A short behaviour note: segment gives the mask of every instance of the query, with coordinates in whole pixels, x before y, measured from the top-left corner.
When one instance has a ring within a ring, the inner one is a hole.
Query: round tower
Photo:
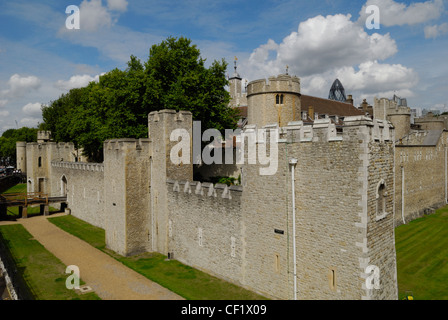
[[[399,110],[388,115],[387,118],[393,125],[395,129],[395,136],[396,140],[398,140],[409,134],[410,130],[411,114],[409,109],[409,111],[405,110]]]
[[[267,80],[263,79],[252,81],[248,84],[247,89],[248,117],[248,124],[255,124],[259,128],[268,124],[278,123],[280,127],[285,126],[290,122],[299,119],[301,111],[300,96],[300,79],[295,76],[291,76],[287,74],[282,74],[275,77],[271,77]]]
[[[19,141],[17,142],[16,143],[16,168],[20,170],[21,170],[22,174],[26,172],[26,142],[23,142]]]

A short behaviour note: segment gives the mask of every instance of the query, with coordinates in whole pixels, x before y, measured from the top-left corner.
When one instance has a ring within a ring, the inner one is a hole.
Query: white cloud
[[[387,97],[391,98],[395,93],[404,97],[409,97],[413,96],[412,88],[418,83],[419,79],[417,73],[412,69],[403,66],[399,64],[381,64],[376,61],[361,63],[357,68],[350,66],[332,70],[319,74],[309,76],[301,78],[302,93],[327,98],[329,90],[334,79],[338,78],[344,86],[346,94],[352,94],[358,101],[354,101],[358,103],[360,98]]]
[[[58,36],[75,44],[83,46],[96,48],[100,54],[125,65],[131,55],[142,56],[147,56],[149,47],[154,43],[158,43],[165,38],[161,36],[157,36],[147,32],[136,31],[128,27],[123,26],[117,23],[120,15],[125,11],[125,6],[127,2],[122,0],[110,1],[107,5],[103,5],[101,0],[83,0],[80,6],[80,29],[75,31],[66,29],[65,25],[59,28]]]
[[[79,88],[87,86],[90,82],[94,81],[97,82],[99,81],[99,76],[101,75],[92,76],[85,74],[83,75],[76,75],[72,76],[69,80],[66,81],[62,80],[58,80],[55,85],[58,88],[65,91],[65,90],[69,90],[75,88]]]
[[[352,67],[346,67],[337,71],[338,77],[342,82],[344,86],[353,90],[361,91],[365,93],[372,93],[393,90],[410,89],[418,83],[418,76],[413,70],[398,64],[381,64],[376,61],[359,64],[359,70],[357,71]]]
[[[301,88],[303,94],[318,96],[326,98],[332,83],[336,78],[340,79],[344,86],[347,94],[353,94],[356,103],[360,103],[360,98],[372,98],[376,96],[392,97],[394,93],[410,98],[414,94],[412,89],[420,81],[417,72],[412,69],[400,64],[390,64],[382,62],[398,52],[396,43],[389,33],[383,35],[378,33],[369,34],[365,31],[364,26],[351,20],[351,15],[338,15],[317,16],[300,23],[297,31],[287,35],[279,45],[271,40],[255,49],[247,60],[241,64],[241,74],[253,80],[283,73],[288,64],[290,74],[294,74],[301,78]]]
[[[375,33],[369,36],[361,26],[351,21],[351,15],[337,14],[324,17],[320,15],[300,23],[297,32],[293,32],[283,39],[282,43],[277,45],[273,40],[269,40],[267,44],[261,46],[255,50],[250,57],[248,63],[250,67],[259,77],[261,72],[265,74],[270,70],[269,75],[284,71],[287,64],[291,73],[295,73],[300,76],[307,76],[312,74],[321,73],[333,68],[356,65],[368,61],[383,60],[393,55],[397,52],[396,44],[389,34],[383,35]],[[275,54],[269,58],[271,51]]]
[[[37,118],[33,118],[25,117],[27,118],[23,118],[18,122],[20,122],[22,126],[31,127],[37,127],[41,119]]]
[[[0,108],[3,108],[8,102],[8,100],[0,100]]]
[[[0,94],[6,97],[11,97],[15,98],[20,97],[33,90],[38,89],[41,85],[41,81],[38,77],[34,76],[20,76],[19,74],[15,74],[10,77],[8,82],[9,88],[5,90],[3,90]]]
[[[110,10],[119,11],[123,12],[127,10],[127,8],[128,2],[125,0],[107,0],[107,5]]]
[[[443,0],[432,0],[424,2],[412,3],[408,6],[403,3],[399,3],[392,0],[368,0],[362,8],[360,12],[360,17],[358,21],[363,24],[365,23],[366,17],[370,15],[365,12],[367,7],[370,5],[377,5],[380,11],[380,25],[388,26],[392,26],[396,25],[400,26],[405,25],[413,25],[418,24],[439,18],[444,9]]]
[[[41,103],[27,103],[22,109],[22,110],[25,114],[30,116],[37,117],[41,116],[42,113],[41,108]]]
[[[88,31],[96,31],[100,28],[104,27],[109,28],[112,24],[112,18],[110,13],[107,8],[102,6],[101,0],[93,0],[89,1],[85,0],[80,4],[80,26],[81,30]]]
[[[110,29],[118,20],[119,13],[126,12],[128,3],[126,0],[107,0],[107,6],[104,7],[101,0],[83,0],[79,7],[80,27],[79,31],[84,34],[100,31],[104,31]],[[67,30],[64,24],[59,30],[59,34],[65,36],[73,34],[72,30]],[[75,32],[75,34],[79,34],[79,32]]]
[[[425,38],[437,38],[437,37],[448,33],[448,23],[444,23],[440,25],[426,26],[424,27]]]

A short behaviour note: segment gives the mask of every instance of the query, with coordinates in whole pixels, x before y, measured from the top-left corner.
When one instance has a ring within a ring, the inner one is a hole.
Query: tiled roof
[[[301,95],[301,107],[302,111],[308,112],[309,105],[310,106],[314,107],[314,112],[320,115],[324,114],[342,116],[347,116],[364,115],[363,111],[359,110],[351,104],[337,101],[333,100],[326,99],[305,95]]]

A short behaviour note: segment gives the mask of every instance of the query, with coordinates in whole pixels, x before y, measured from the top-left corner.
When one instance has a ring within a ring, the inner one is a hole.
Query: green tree
[[[146,87],[144,102],[148,107],[147,111],[165,109],[187,110],[192,112],[194,120],[201,121],[203,130],[210,128],[215,128],[219,130],[236,128],[237,116],[236,110],[228,107],[230,97],[225,87],[228,83],[225,75],[227,64],[224,60],[220,62],[214,61],[209,68],[205,68],[205,60],[201,58],[200,51],[196,46],[191,44],[191,40],[182,37],[178,39],[171,37],[159,44],[151,47],[148,61],[145,63]]]
[[[214,61],[209,68],[205,68],[205,60],[201,58],[199,49],[188,39],[182,37],[178,39],[171,37],[150,48],[148,60],[144,63],[132,55],[125,70],[114,69],[101,76],[98,83],[92,82],[85,88],[73,89],[48,105],[43,107],[43,129],[52,131],[55,141],[73,141],[76,147],[82,147],[86,156],[92,161],[101,162],[103,155],[102,149],[104,140],[119,138],[142,138],[148,136],[147,119],[149,112],[163,109],[186,110],[191,111],[194,120],[201,121],[202,129],[215,128],[219,130],[236,128],[237,110],[228,107],[229,94],[224,88],[228,84],[225,74],[227,65],[224,59],[220,62]]]
[[[16,163],[16,141],[33,142],[37,142],[37,128],[23,127],[19,129],[9,129],[4,132],[0,138],[0,163],[3,165],[10,165],[14,166]]]

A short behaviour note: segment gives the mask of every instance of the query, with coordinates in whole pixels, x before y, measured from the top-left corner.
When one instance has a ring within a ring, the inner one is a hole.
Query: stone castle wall
[[[243,243],[244,239],[243,228],[243,219],[241,209],[241,187],[221,185],[215,185],[208,183],[168,180],[167,184],[168,212],[168,252],[171,257],[184,263],[238,284],[244,285],[243,261],[245,260]]]
[[[393,179],[394,161],[393,132],[388,123],[363,117],[346,117],[342,133],[338,132],[330,119],[317,119],[312,126],[296,121],[282,128],[269,125],[269,129],[278,129],[278,156],[273,159],[278,169],[272,175],[262,175],[259,170],[266,167],[260,163],[251,164],[248,159],[254,156],[245,148],[246,161],[242,166],[242,186],[232,187],[195,182],[192,178],[192,164],[172,164],[169,151],[179,142],[170,140],[171,131],[182,128],[192,135],[192,113],[163,110],[149,114],[149,139],[118,139],[104,142],[104,164],[70,163],[52,156],[48,185],[52,193],[64,193],[63,176],[67,182],[68,203],[73,215],[105,229],[107,247],[124,256],[149,251],[156,251],[271,298],[293,299],[293,240],[296,244],[298,299],[397,299],[395,252],[393,230]],[[371,264],[381,268],[381,289],[366,289],[367,268]],[[257,144],[257,148],[265,147],[270,151],[270,132]],[[290,159],[297,158],[293,195]],[[293,238],[293,210],[296,217],[295,223],[296,237]],[[256,126],[248,126],[247,133],[256,130]],[[383,184],[381,198],[377,195]],[[291,203],[294,196],[295,208]]]
[[[72,215],[93,225],[101,228],[105,228],[105,213],[104,209],[105,205],[104,184],[104,165],[96,163],[64,162],[54,161],[51,164],[51,190],[50,194],[53,196],[60,196],[67,195],[67,204],[71,211]]]
[[[436,209],[446,204],[446,178],[447,174],[446,169],[446,151],[448,132],[443,132],[436,145],[396,145],[395,160],[395,179],[396,225],[403,224],[403,215],[405,223],[432,212]],[[404,200],[403,197],[403,173],[404,175]],[[404,213],[402,211],[404,201]]]
[[[36,142],[32,143],[27,143],[26,148],[26,162],[27,184],[27,188],[28,192],[38,192],[51,193],[51,163],[53,160],[74,162],[74,147],[73,143],[66,143],[44,142],[41,143]]]
[[[330,123],[322,123],[309,128],[296,123],[286,129],[286,138],[279,143],[278,169],[276,175],[264,176],[259,174],[260,165],[243,165],[243,188],[208,185],[197,182],[168,181],[168,252],[176,259],[269,297],[284,299],[293,298],[292,286],[293,276],[292,233],[291,168],[288,162],[293,157],[298,159],[295,182],[298,288],[298,299],[351,299],[374,298],[395,299],[397,295],[395,253],[393,234],[393,197],[389,195],[386,206],[388,214],[377,216],[374,191],[379,181],[384,180],[389,190],[393,189],[393,145],[390,133],[382,134],[387,128],[379,130],[379,138],[387,137],[387,142],[373,139],[374,126],[369,127],[359,118],[339,136],[334,134]],[[382,278],[384,288],[373,293],[365,289],[365,267],[373,262],[382,267]],[[307,137],[303,134],[311,129],[312,134]],[[367,225],[375,225],[371,231]]]

